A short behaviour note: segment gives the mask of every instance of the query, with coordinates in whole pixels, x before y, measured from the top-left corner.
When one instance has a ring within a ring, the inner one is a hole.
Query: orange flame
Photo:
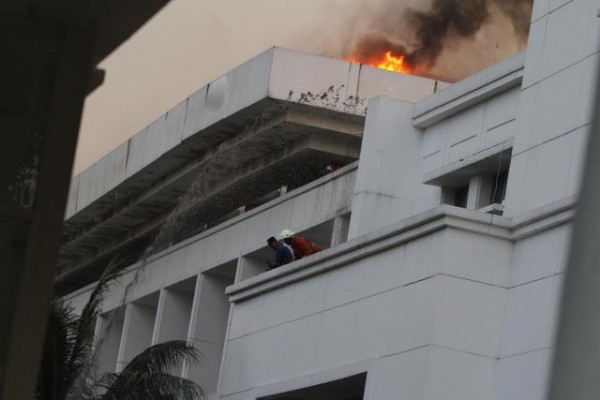
[[[388,51],[383,55],[377,59],[365,60],[358,60],[354,58],[347,59],[348,61],[365,64],[371,66],[390,71],[408,74],[412,72],[411,68],[405,65],[405,56],[395,56],[392,51]]]
[[[396,72],[405,73],[410,73],[410,69],[404,65],[405,57],[401,56],[397,57],[393,55],[391,51],[385,52],[385,59],[377,65],[377,67],[383,69]]]

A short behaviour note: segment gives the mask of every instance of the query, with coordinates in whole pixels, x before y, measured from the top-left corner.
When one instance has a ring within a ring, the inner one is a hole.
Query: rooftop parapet
[[[383,95],[410,102],[416,102],[434,93],[438,82],[430,79],[395,73],[344,61],[278,48],[271,48],[198,90],[97,162],[73,178],[66,215],[67,220],[126,180],[146,171],[147,167],[158,161],[172,168],[178,163],[166,158],[191,158],[219,142],[276,102],[308,105],[332,111],[361,117],[365,116],[367,101],[374,96]]]
[[[491,66],[465,79],[447,87],[435,94],[416,102],[413,118],[414,127],[427,128],[461,111],[473,106],[516,86],[521,85],[523,77],[525,61],[525,53],[523,52]]]

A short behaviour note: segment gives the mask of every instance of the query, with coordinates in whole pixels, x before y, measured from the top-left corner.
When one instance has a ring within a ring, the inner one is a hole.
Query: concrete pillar
[[[95,31],[67,24],[69,16],[56,23],[52,17],[36,19],[35,13],[23,2],[14,8],[3,3],[0,8],[3,17],[0,23],[0,129],[2,133],[0,141],[0,158],[3,166],[0,172],[0,264],[2,271],[0,282],[0,399],[32,399],[35,388],[55,274],[55,259],[58,247],[83,101],[87,92],[92,65]],[[12,11],[26,9],[23,14]]]
[[[175,340],[186,340],[189,328],[190,319],[194,295],[194,293],[181,290],[167,288],[161,291],[157,312],[155,328],[152,340],[152,344]]]
[[[95,331],[96,342],[94,352],[96,359],[95,363],[96,367],[96,372],[99,377],[108,372],[115,372],[117,368],[117,363],[122,335],[124,318],[124,309],[120,308],[98,318]]]
[[[347,241],[351,216],[350,213],[337,216],[334,220],[333,231],[331,241],[331,248]]]
[[[208,395],[212,396],[216,393],[220,366],[228,321],[230,305],[225,292],[225,288],[233,283],[231,279],[217,276],[200,275],[197,283],[188,338],[201,353],[201,363],[194,365],[186,365],[184,369],[184,376],[198,383]]]
[[[243,256],[238,258],[238,264],[236,276],[236,282],[239,282],[262,273],[268,271],[268,262],[264,260],[258,258],[254,258],[250,256]]]
[[[420,153],[421,131],[413,127],[412,120],[414,104],[377,96],[369,104],[352,206],[352,213],[348,237],[350,239],[363,235],[388,225],[392,221],[397,221],[411,215],[415,191],[421,180],[420,165]]]
[[[129,303],[126,307],[123,330],[123,334],[121,340],[117,365],[117,371],[120,372],[133,358],[146,349],[151,346],[152,338],[156,317],[157,305],[140,303]]]
[[[3,274],[0,284],[0,399],[29,399],[34,395],[55,275],[56,259],[83,105],[86,95],[103,81],[103,73],[94,66],[131,35],[164,5],[167,0],[125,0],[117,2],[87,1],[68,1],[7,0],[0,3],[0,53],[2,57],[0,64],[0,158],[3,162],[0,178],[0,264]]]

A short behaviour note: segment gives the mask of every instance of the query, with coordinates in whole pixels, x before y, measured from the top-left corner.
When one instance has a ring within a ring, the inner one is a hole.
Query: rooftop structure
[[[59,263],[58,287],[61,292],[92,282],[110,258],[118,253],[129,261],[138,258],[163,224],[172,216],[176,206],[179,217],[197,221],[190,232],[178,232],[185,236],[211,225],[241,207],[250,207],[283,186],[289,189],[302,186],[320,176],[328,165],[345,165],[358,159],[368,99],[378,93],[413,102],[433,93],[441,84],[428,79],[392,73],[347,62],[274,48],[260,55],[197,91],[105,157],[72,180]],[[194,201],[185,205],[185,218],[181,214],[181,200],[195,181]]]
[[[528,50],[451,86],[428,80],[274,48],[193,95],[98,164],[74,179],[59,282],[76,308],[85,302],[97,267],[122,249],[136,253],[127,241],[155,231],[152,252],[130,265],[121,285],[113,287],[97,326],[101,371],[118,370],[145,347],[168,339],[189,339],[206,357],[201,365],[182,367],[181,374],[202,384],[211,399],[243,400],[326,399],[340,400],[413,398],[417,399],[540,400],[545,397],[554,342],[554,330],[583,162],[582,157],[592,116],[593,79],[598,56],[598,21],[591,12],[594,7],[588,0],[576,0],[559,4],[536,1]],[[272,270],[267,268],[274,255],[265,240],[286,227],[323,245],[324,251]],[[120,195],[119,188],[135,188],[135,195]],[[89,221],[80,231],[75,221]],[[566,38],[580,40],[575,49]],[[191,194],[179,201],[192,184]]]

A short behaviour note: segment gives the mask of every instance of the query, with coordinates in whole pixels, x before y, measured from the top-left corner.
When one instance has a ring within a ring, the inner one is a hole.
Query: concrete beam
[[[495,65],[452,85],[435,94],[416,103],[413,118],[414,127],[425,129],[447,118],[516,86],[521,85],[523,78],[525,58],[525,53],[521,53]]]

